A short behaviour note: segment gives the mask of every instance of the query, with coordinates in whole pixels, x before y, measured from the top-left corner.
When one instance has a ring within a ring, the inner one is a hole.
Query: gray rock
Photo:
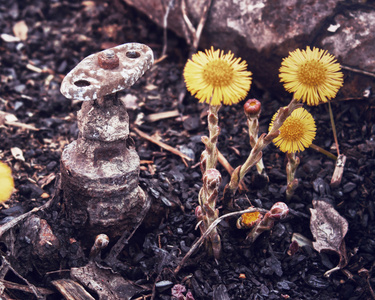
[[[344,15],[340,14],[335,17],[335,25],[339,26],[335,34],[325,37],[322,41],[323,48],[328,50],[337,57],[346,58],[344,63],[350,66],[355,66],[366,71],[375,72],[375,54],[374,45],[375,35],[372,29],[375,27],[375,11],[368,12],[358,10],[360,11],[353,11]]]
[[[278,72],[282,59],[287,56],[289,52],[299,48],[304,49],[308,45],[326,49],[338,58],[339,63],[365,71],[370,72],[375,72],[375,53],[373,49],[375,42],[375,36],[371,29],[375,24],[375,6],[371,4],[351,6],[337,0],[318,1],[290,0],[279,1],[273,0],[217,0],[212,2],[199,46],[206,49],[212,46],[226,51],[230,50],[247,61],[255,82],[272,92],[285,91],[279,81]],[[375,88],[373,77],[350,71],[344,71],[351,76],[345,76],[345,83],[337,98],[361,98],[364,91],[369,85]],[[170,1],[148,0],[123,0],[144,13],[159,26],[163,27],[166,8],[161,6],[164,2],[166,6]],[[169,14],[167,21],[168,28],[189,41],[189,37],[185,33],[187,27],[183,20],[179,1],[173,1],[174,5]],[[200,20],[205,0],[186,0],[187,14],[192,24],[196,25]]]

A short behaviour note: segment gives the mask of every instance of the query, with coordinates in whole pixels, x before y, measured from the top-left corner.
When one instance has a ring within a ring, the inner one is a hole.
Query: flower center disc
[[[317,61],[308,61],[302,65],[298,71],[298,75],[301,82],[303,84],[310,86],[317,86],[323,84],[325,80],[326,76],[326,70],[321,62]]]
[[[233,80],[233,69],[230,64],[229,65],[226,61],[218,60],[213,60],[215,61],[208,62],[204,69],[203,73],[203,77],[206,83],[211,85],[215,87],[226,86],[228,86]]]
[[[283,134],[284,138],[290,141],[297,141],[301,139],[304,135],[304,128],[302,122],[301,123],[299,119],[290,118],[283,122],[282,129],[280,130]]]

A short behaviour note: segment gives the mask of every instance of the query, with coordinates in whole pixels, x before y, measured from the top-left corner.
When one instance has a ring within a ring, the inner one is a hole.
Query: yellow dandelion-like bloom
[[[0,163],[0,203],[4,202],[9,199],[13,191],[14,187],[14,183],[12,175],[12,172],[9,166],[1,162]]]
[[[258,212],[253,212],[249,213],[246,213],[242,215],[242,220],[241,220],[243,225],[250,227],[254,225],[259,218],[260,217],[260,213]]]
[[[278,137],[273,140],[274,144],[279,147],[281,151],[291,153],[301,151],[303,151],[311,145],[315,137],[316,133],[316,127],[315,122],[311,114],[303,108],[296,108],[291,114],[284,122],[280,129],[279,128],[280,133]],[[269,131],[272,129],[273,123],[277,115],[277,112],[272,119],[269,127]]]
[[[343,84],[343,74],[341,70],[340,64],[336,63],[334,55],[328,54],[326,50],[319,49],[314,47],[312,51],[308,46],[305,50],[297,49],[286,58],[284,58],[281,65],[279,77],[281,82],[284,82],[285,89],[289,92],[293,92],[295,98],[299,100],[301,99],[309,105],[317,105],[321,102],[326,102],[335,97],[339,89]]]
[[[242,58],[233,58],[234,54],[230,52],[225,55],[223,50],[216,50],[212,47],[204,52],[200,51],[192,56],[192,59],[187,62],[184,69],[184,76],[186,85],[188,91],[202,102],[205,102],[216,107],[221,104],[230,105],[234,104],[245,98],[250,88],[252,80],[250,71],[246,71],[247,65],[246,61],[240,62]]]

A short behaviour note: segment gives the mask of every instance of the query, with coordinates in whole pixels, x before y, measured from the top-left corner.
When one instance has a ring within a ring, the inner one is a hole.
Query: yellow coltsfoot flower
[[[13,191],[14,187],[14,181],[12,176],[12,172],[10,167],[4,163],[0,162],[0,203],[4,202],[9,199]]]
[[[296,108],[291,114],[284,122],[280,129],[279,128],[280,133],[277,138],[274,139],[273,142],[281,151],[291,153],[301,151],[303,151],[311,145],[315,137],[316,133],[316,127],[315,122],[311,114],[303,108]],[[278,111],[272,118],[269,128],[270,132],[272,127],[275,119],[278,113]]]
[[[202,102],[205,102],[213,106],[218,106],[222,104],[231,105],[236,103],[245,98],[251,86],[251,71],[246,71],[247,65],[246,61],[240,62],[242,58],[233,58],[234,54],[230,52],[225,55],[223,50],[216,50],[212,47],[204,52],[200,51],[192,56],[191,60],[189,59],[184,68],[184,75],[185,81],[188,91]]]
[[[296,99],[301,100],[309,105],[317,105],[321,102],[326,102],[335,97],[339,89],[343,84],[343,74],[341,70],[340,64],[336,63],[336,58],[325,50],[319,49],[314,47],[312,51],[309,46],[305,50],[295,49],[288,57],[283,59],[280,70],[280,81],[284,83],[285,89],[289,92],[293,92]]]
[[[250,228],[254,226],[262,220],[263,216],[263,215],[259,214],[261,213],[256,211],[255,212],[245,213],[241,215],[241,217],[237,220],[237,224],[236,225],[238,229],[246,228]]]

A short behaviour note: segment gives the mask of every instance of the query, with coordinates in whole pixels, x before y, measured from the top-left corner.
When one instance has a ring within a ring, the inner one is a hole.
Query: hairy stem
[[[298,157],[295,152],[291,153],[287,153],[287,157],[288,161],[286,168],[287,178],[287,185],[286,194],[287,200],[290,200],[294,193],[294,192],[298,185],[298,179],[295,179],[295,175],[297,168],[300,163],[300,159]]]

